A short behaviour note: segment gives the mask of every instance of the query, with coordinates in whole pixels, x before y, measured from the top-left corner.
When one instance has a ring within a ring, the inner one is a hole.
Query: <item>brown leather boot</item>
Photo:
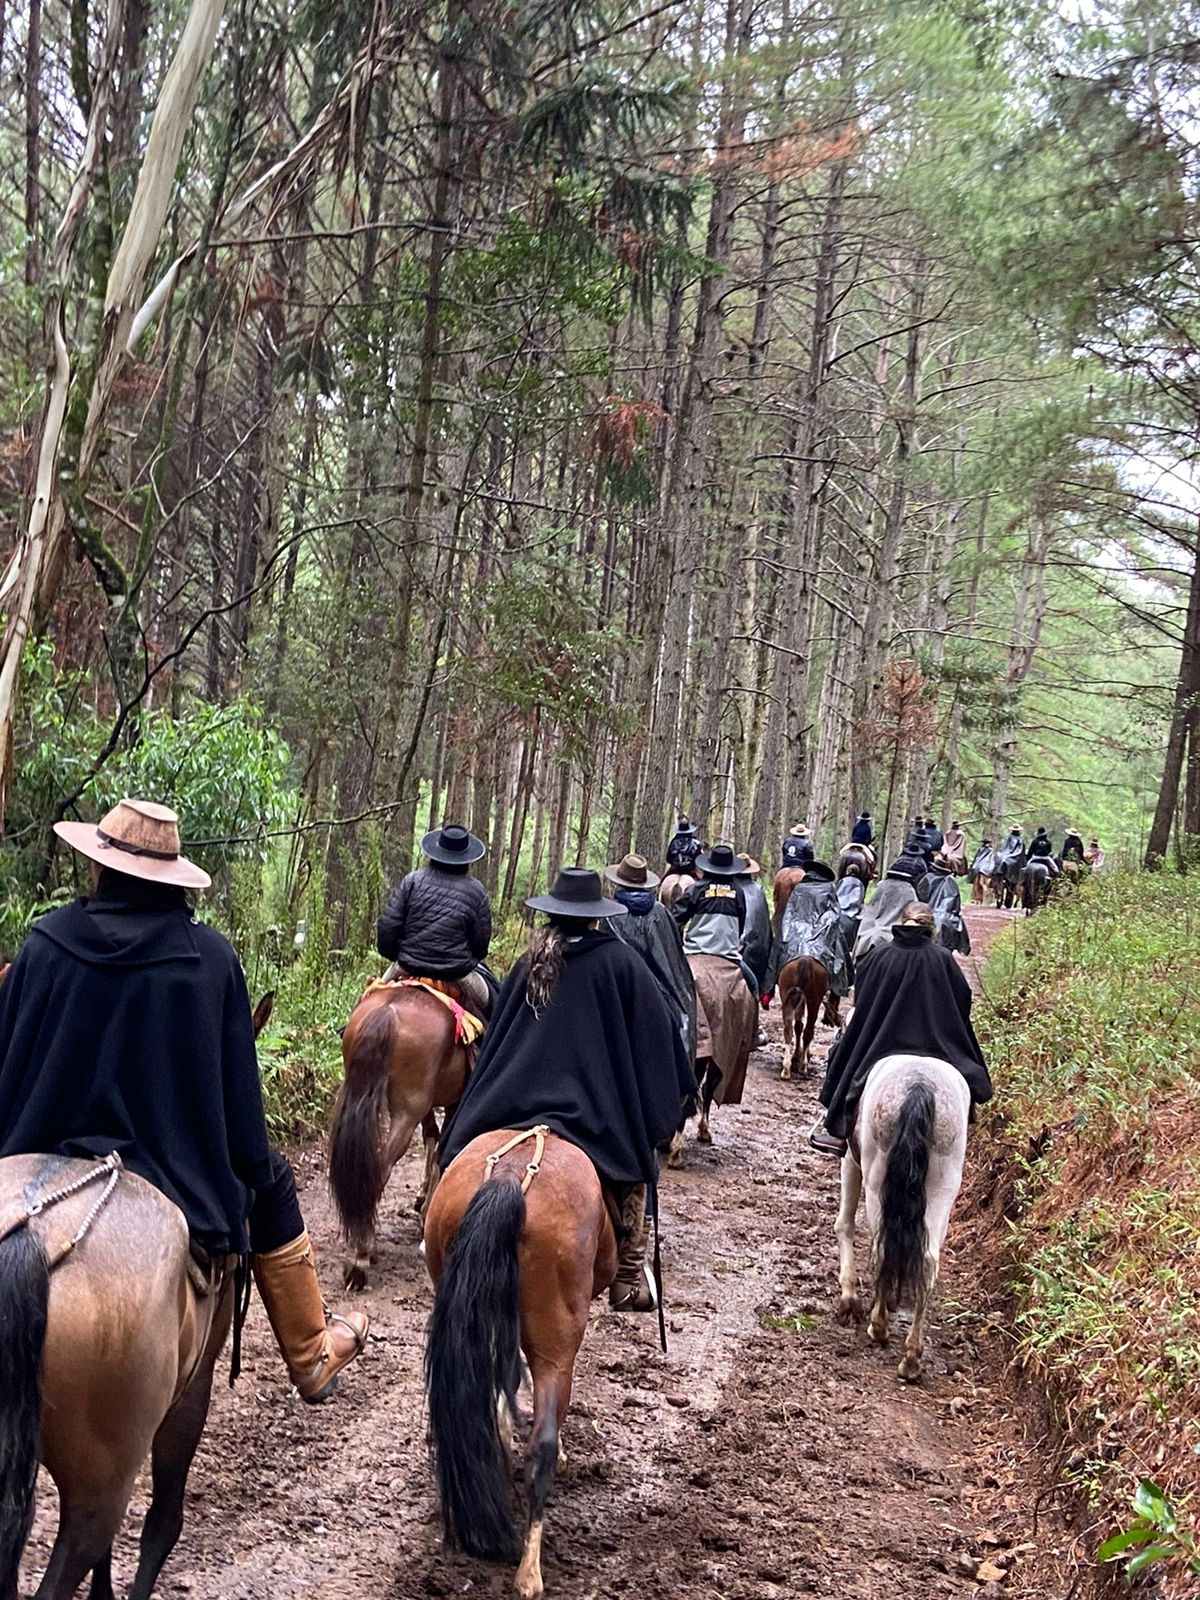
[[[321,1403],[333,1397],[338,1373],[363,1350],[366,1340],[369,1319],[361,1312],[328,1317],[317,1277],[314,1253],[306,1231],[283,1248],[253,1257],[254,1274],[271,1326],[297,1392],[307,1403]]]
[[[609,1289],[609,1305],[613,1310],[647,1312],[656,1309],[657,1297],[652,1276],[646,1264],[649,1230],[646,1220],[646,1185],[639,1184],[628,1187],[621,1206],[621,1229],[618,1235],[618,1265],[616,1275]]]

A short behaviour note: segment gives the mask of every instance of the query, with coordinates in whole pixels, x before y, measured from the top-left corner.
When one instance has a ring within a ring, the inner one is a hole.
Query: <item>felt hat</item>
[[[676,831],[676,835],[694,836],[699,832],[686,815],[681,815],[678,820]]]
[[[813,881],[822,882],[836,882],[836,874],[828,864],[817,860],[813,860],[804,864],[805,882]]]
[[[464,828],[456,825],[447,825],[425,834],[421,842],[422,853],[435,862],[448,865],[468,865],[482,858],[486,852],[485,843]]]
[[[872,820],[870,811],[863,811],[860,815],[859,820]]]
[[[530,909],[560,916],[591,920],[627,914],[627,908],[619,902],[605,897],[599,873],[593,870],[575,867],[561,868],[549,894],[531,897],[523,903]]]
[[[1065,835],[1068,836],[1081,837],[1078,829],[1072,826],[1068,826],[1065,830]]]
[[[627,854],[621,861],[606,868],[606,876],[614,884],[622,888],[635,889],[652,889],[660,883],[660,877],[649,869],[646,858],[635,854]]]
[[[754,877],[761,873],[761,865],[746,852],[738,853],[737,859],[742,865],[742,875]]]
[[[809,833],[806,825],[795,825],[790,828],[789,832],[790,836],[807,838]]]
[[[719,843],[712,846],[709,851],[700,855],[697,859],[696,864],[702,872],[711,877],[731,877],[743,875],[746,869],[733,850],[732,846],[726,843]]]
[[[212,884],[209,874],[182,855],[177,813],[165,806],[149,801],[125,798],[96,824],[63,821],[55,824],[53,831],[76,851],[104,867],[132,877],[189,889],[206,889]]]

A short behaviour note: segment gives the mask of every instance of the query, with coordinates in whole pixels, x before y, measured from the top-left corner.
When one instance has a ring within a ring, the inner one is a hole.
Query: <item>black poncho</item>
[[[272,1175],[248,998],[242,971],[232,948],[216,930],[193,922],[180,891],[124,880],[133,887],[58,909],[35,925],[0,989],[0,1156],[41,1152],[88,1156],[118,1151],[127,1167],[163,1191],[182,1210],[193,1237],[213,1252],[243,1252],[252,1191],[270,1184]]]
[[[616,897],[627,909],[627,915],[606,919],[604,926],[645,960],[673,1017],[677,1017],[689,1062],[695,1061],[697,1026],[697,1007],[695,985],[678,929],[669,911],[655,899],[652,891],[618,889]]]
[[[917,928],[895,927],[891,943],[878,949],[860,970],[855,1007],[842,1039],[831,1049],[820,1101],[827,1110],[826,1127],[836,1136],[847,1137],[871,1066],[891,1054],[919,1054],[948,1061],[964,1075],[974,1101],[983,1104],[993,1095],[989,1074],[970,1021],[971,989],[952,955]]]
[[[502,1128],[525,1129],[542,1123],[584,1150],[602,1177],[612,1182],[654,1182],[656,1175],[655,1146],[676,1132],[683,1106],[695,1097],[695,1083],[678,1028],[644,959],[608,931],[594,931],[566,943],[561,973],[551,1001],[538,1016],[526,1001],[527,960],[518,961],[506,979],[461,1103],[444,1132],[439,1154],[443,1169],[478,1135]]]
[[[809,878],[794,888],[784,911],[773,947],[768,977],[773,987],[787,963],[805,955],[822,963],[829,974],[831,991],[841,998],[848,994],[853,978],[850,950],[845,943],[838,890],[836,883]]]

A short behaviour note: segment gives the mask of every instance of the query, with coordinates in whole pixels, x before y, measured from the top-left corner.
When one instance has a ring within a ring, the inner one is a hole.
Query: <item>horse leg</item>
[[[152,1496],[141,1534],[138,1568],[127,1600],[150,1600],[161,1569],[178,1540],[184,1523],[184,1498],[189,1471],[207,1419],[212,1388],[213,1366],[217,1351],[208,1359],[160,1424],[152,1449]]]
[[[440,1131],[435,1111],[431,1108],[421,1122],[424,1153],[422,1181],[414,1207],[423,1223],[437,1183],[439,1174],[437,1155]]]
[[[706,1058],[706,1068],[703,1082],[701,1112],[696,1138],[698,1144],[709,1145],[713,1143],[709,1121],[710,1113],[716,1089],[721,1076],[714,1063]]]
[[[861,1197],[863,1180],[859,1162],[849,1150],[841,1161],[841,1198],[835,1229],[839,1250],[839,1303],[835,1317],[839,1323],[862,1322],[863,1309],[857,1294],[855,1255],[855,1220]]]
[[[109,1566],[113,1541],[127,1510],[137,1470],[106,1484],[95,1492],[82,1495],[69,1484],[60,1486],[60,1522],[50,1560],[34,1600],[72,1600],[88,1573],[94,1572],[98,1583],[97,1600],[107,1600],[103,1585]],[[112,1593],[110,1579],[107,1595]]]
[[[801,1051],[801,1068],[803,1075],[807,1076],[811,1069],[811,1049],[823,996],[815,986],[805,991],[806,1016]]]
[[[422,1120],[420,1115],[407,1110],[392,1111],[380,1164],[380,1194],[385,1190],[395,1166],[408,1150],[417,1126]],[[347,1262],[343,1274],[346,1288],[357,1291],[365,1289],[369,1280],[370,1267],[377,1259],[377,1245],[375,1225],[371,1222],[354,1231],[348,1238],[354,1253],[352,1261]]]
[[[92,1581],[89,1591],[89,1600],[116,1600],[112,1584],[112,1552],[110,1548],[92,1570]]]
[[[783,1050],[781,1079],[787,1081],[791,1080],[795,1063],[796,1047],[796,1002],[797,990],[792,987],[781,993],[781,1004],[783,1031]]]
[[[825,999],[825,1018],[827,1025],[835,1029],[840,1028],[840,997],[830,989],[827,993]]]
[[[916,1294],[912,1324],[905,1342],[904,1355],[898,1369],[901,1378],[910,1383],[920,1378],[927,1312],[940,1271],[940,1252],[944,1243],[954,1202],[960,1187],[964,1151],[953,1157],[932,1158],[926,1182],[926,1244],[921,1281]]]
[[[535,1600],[544,1593],[540,1559],[545,1510],[561,1458],[560,1429],[569,1404],[571,1385],[571,1372],[544,1368],[533,1358],[534,1411],[533,1427],[526,1458],[526,1480],[529,1511],[529,1521],[524,1551],[515,1582],[516,1592],[525,1600]]]
[[[671,1138],[667,1163],[669,1169],[677,1170],[683,1167],[684,1139],[681,1129],[676,1131]]]

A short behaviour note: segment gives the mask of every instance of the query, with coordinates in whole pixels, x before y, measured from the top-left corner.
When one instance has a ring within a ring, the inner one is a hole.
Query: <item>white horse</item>
[[[889,1342],[889,1313],[904,1299],[912,1300],[913,1318],[898,1371],[905,1382],[919,1379],[927,1313],[952,1208],[962,1181],[971,1093],[962,1074],[945,1060],[915,1055],[889,1055],[872,1066],[864,1088],[849,1152],[842,1160],[841,1203],[836,1228],[839,1245],[839,1322],[861,1321],[864,1312],[856,1291],[855,1218],[864,1185],[874,1281],[868,1332],[880,1346]]]

